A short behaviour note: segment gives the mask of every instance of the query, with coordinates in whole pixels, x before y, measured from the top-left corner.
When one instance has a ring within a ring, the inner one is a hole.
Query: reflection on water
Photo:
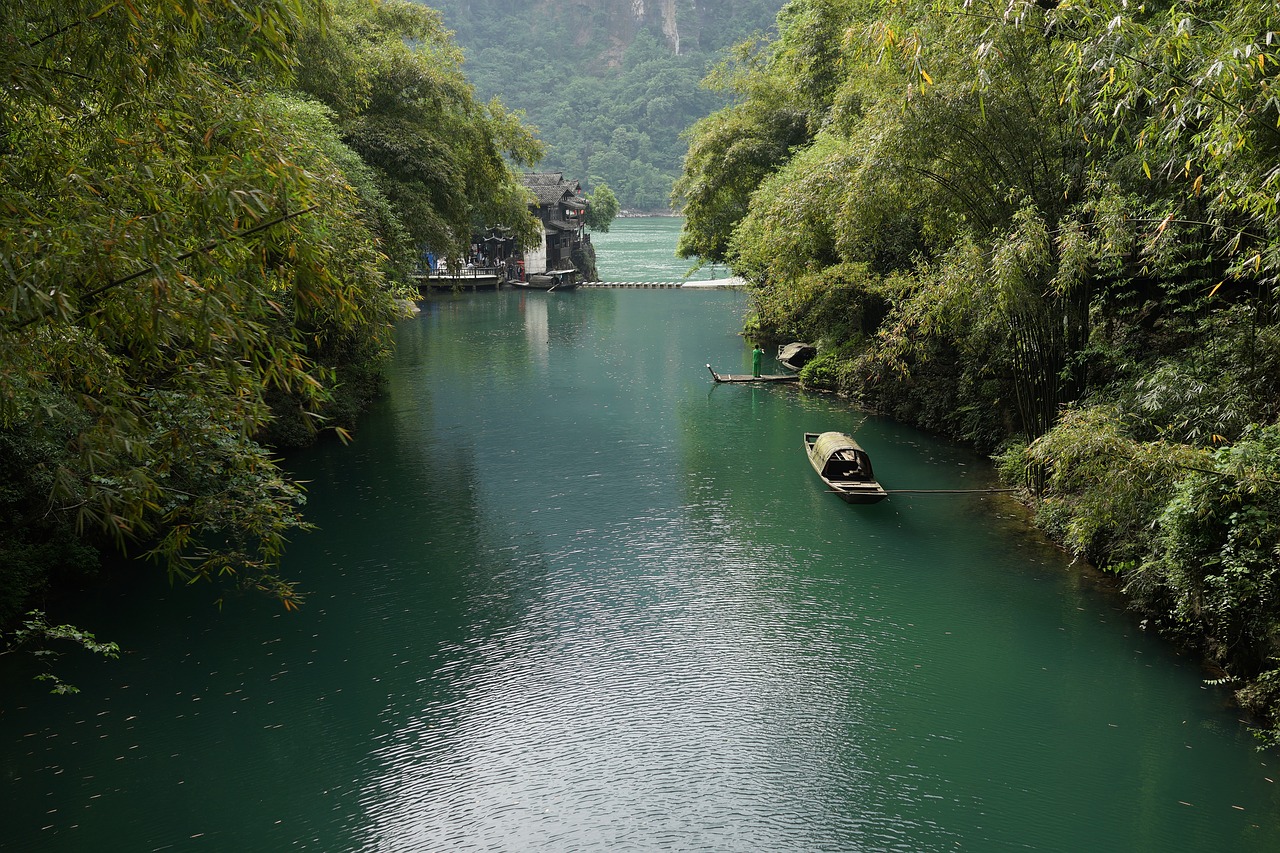
[[[389,390],[349,447],[326,443],[288,461],[310,484],[309,516],[320,529],[293,542],[283,571],[302,579],[309,602],[295,615],[248,596],[216,610],[206,596],[145,581],[112,597],[91,626],[129,651],[112,666],[69,660],[64,674],[85,691],[64,701],[22,682],[0,715],[6,850],[638,851],[1271,850],[1280,812],[1274,771],[1196,669],[1138,630],[1113,599],[1078,581],[1059,553],[1021,526],[1021,511],[999,497],[896,495],[876,506],[850,507],[826,492],[802,454],[804,431],[855,430],[887,488],[945,489],[989,485],[989,467],[970,453],[800,389],[713,386],[703,366],[708,360],[740,373],[750,355],[738,333],[747,297],[729,291],[581,290],[440,296],[402,326]]]
[[[529,345],[530,354],[534,363],[545,370],[548,364],[549,354],[549,330],[547,308],[548,303],[545,298],[534,298],[521,300],[521,308],[524,318],[525,335]]]
[[[448,702],[423,708],[378,753],[386,768],[365,795],[372,807],[373,838],[397,837],[399,850],[426,839],[449,839],[463,849],[647,849],[696,837],[714,849],[805,849],[851,819],[837,808],[820,820],[823,790],[845,773],[849,756],[830,751],[857,717],[846,688],[822,663],[829,636],[793,637],[782,631],[772,596],[754,585],[762,555],[754,545],[676,516],[572,534],[561,550],[545,554],[532,573],[549,577],[540,597],[517,622],[471,644],[443,650],[449,662],[438,675],[452,686]],[[747,816],[767,813],[806,790],[819,811],[758,825]],[[586,558],[596,570],[586,577],[580,568]]]

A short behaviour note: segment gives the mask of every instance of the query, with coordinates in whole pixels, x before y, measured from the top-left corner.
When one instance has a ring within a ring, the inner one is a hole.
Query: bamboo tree
[[[140,545],[159,559],[177,581],[226,575],[279,596],[291,607],[295,588],[274,573],[288,531],[300,526],[301,489],[283,476],[254,435],[272,418],[264,395],[278,389],[314,409],[330,394],[332,373],[314,360],[328,339],[351,334],[381,348],[392,311],[370,235],[344,176],[317,147],[298,134],[287,103],[268,96],[268,88],[286,84],[293,56],[288,37],[314,8],[297,0],[277,0],[249,8],[212,0],[177,3],[34,2],[0,12],[0,29],[11,47],[0,60],[4,136],[0,172],[6,194],[0,206],[0,257],[5,258],[0,304],[0,423],[17,466],[45,491],[44,519],[69,527],[91,542],[104,535],[121,547]],[[31,529],[4,527],[0,550],[9,555],[40,545]]]

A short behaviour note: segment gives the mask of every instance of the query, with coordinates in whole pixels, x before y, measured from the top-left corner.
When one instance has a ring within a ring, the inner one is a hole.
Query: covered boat
[[[875,479],[869,456],[848,434],[830,431],[822,433],[804,433],[804,446],[810,463],[826,485],[848,503],[861,504],[875,503],[887,497],[887,493]]]
[[[816,347],[810,344],[801,342],[792,342],[778,347],[777,361],[789,370],[798,371],[816,356]]]
[[[525,280],[514,279],[507,282],[512,286],[520,288],[550,291],[557,290],[571,290],[577,287],[576,275],[578,271],[573,267],[551,270],[545,273],[537,273],[529,274]]]

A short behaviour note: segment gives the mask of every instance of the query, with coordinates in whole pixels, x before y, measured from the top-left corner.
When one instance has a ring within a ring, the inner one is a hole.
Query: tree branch
[[[209,253],[226,244],[243,239],[287,221],[310,213],[318,209],[319,205],[312,205],[301,210],[285,214],[274,219],[263,222],[253,227],[224,239],[212,241],[195,249],[190,250],[165,261],[170,264],[179,263],[197,255]],[[115,288],[142,277],[159,272],[159,264],[153,264],[132,274],[108,282],[102,286],[85,294],[81,301],[91,300]],[[10,331],[18,331],[44,318],[44,313],[29,318],[10,327]]]

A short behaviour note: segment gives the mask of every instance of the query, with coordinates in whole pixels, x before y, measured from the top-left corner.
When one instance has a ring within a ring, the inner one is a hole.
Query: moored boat
[[[763,383],[776,382],[789,383],[798,382],[799,376],[795,374],[767,374],[758,376],[737,374],[720,374],[708,363],[707,367],[716,383]]]
[[[512,286],[519,288],[549,291],[571,290],[577,288],[577,270],[573,268],[567,268],[558,270],[552,270],[545,273],[539,273],[529,274],[525,280],[513,279],[507,282]]]
[[[801,342],[794,342],[779,346],[776,360],[786,369],[797,372],[816,356],[816,347],[810,344]]]
[[[834,431],[819,433],[804,433],[804,446],[811,465],[826,485],[846,502],[856,504],[868,504],[877,502],[887,497],[887,493],[875,479],[869,455],[848,434]]]

